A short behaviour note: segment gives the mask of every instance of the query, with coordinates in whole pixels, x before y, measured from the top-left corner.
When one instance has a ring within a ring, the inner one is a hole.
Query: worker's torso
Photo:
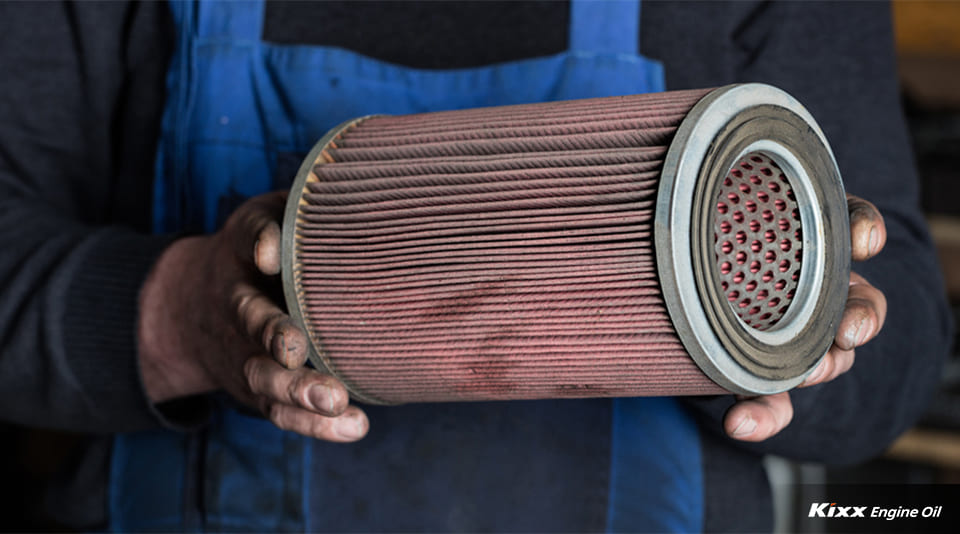
[[[677,402],[671,399],[599,399],[373,407],[366,408],[372,425],[369,436],[357,444],[328,444],[285,432],[224,402],[208,428],[196,435],[155,432],[122,435],[115,440],[110,487],[110,528],[117,530],[501,530],[700,530],[702,517],[700,459],[696,428]],[[222,2],[174,4],[179,43],[169,73],[169,94],[157,167],[155,218],[157,231],[212,231],[241,200],[288,184],[301,156],[330,128],[346,119],[376,113],[399,114],[437,110],[626,94],[663,90],[662,66],[638,55],[640,6],[633,2],[550,3],[545,9],[562,9],[564,46],[561,50],[538,49],[536,34],[557,30],[552,14],[550,30],[508,18],[510,6],[489,6],[504,11],[490,37],[528,32],[517,46],[491,45],[487,60],[466,61],[455,46],[483,46],[484,31],[463,31],[463,42],[444,50],[442,42],[429,46],[438,60],[377,47],[377,40],[398,32],[428,31],[457,12],[443,4],[416,7],[426,21],[413,27],[390,25],[389,11],[399,6],[375,4],[355,8],[381,17],[371,24],[366,14],[352,13],[351,3],[315,6],[291,4],[276,8],[304,14],[290,32],[265,22],[263,2]],[[317,9],[327,10],[318,38],[301,40],[289,36],[308,34]],[[344,27],[331,29],[329,14],[345,9]],[[538,6],[513,6],[531,12]]]

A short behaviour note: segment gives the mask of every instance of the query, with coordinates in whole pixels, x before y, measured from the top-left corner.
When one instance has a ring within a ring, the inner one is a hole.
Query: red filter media
[[[284,227],[284,287],[289,309],[310,335],[313,365],[339,377],[358,400],[379,403],[541,398],[774,392],[797,385],[826,351],[845,299],[846,283],[836,284],[830,277],[849,269],[843,190],[829,148],[809,114],[788,95],[766,85],[740,85],[726,88],[409,115],[365,117],[339,126],[320,141],[303,166],[290,196]],[[843,217],[825,217],[839,208]]]

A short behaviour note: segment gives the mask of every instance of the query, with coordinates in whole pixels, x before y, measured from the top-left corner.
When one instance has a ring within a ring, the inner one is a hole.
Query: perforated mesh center
[[[802,260],[801,218],[795,196],[789,181],[782,171],[769,157],[758,151],[746,155],[729,171],[720,188],[717,200],[714,222],[715,254],[721,286],[733,311],[745,324],[762,331],[776,325],[788,310],[794,297],[799,279]]]

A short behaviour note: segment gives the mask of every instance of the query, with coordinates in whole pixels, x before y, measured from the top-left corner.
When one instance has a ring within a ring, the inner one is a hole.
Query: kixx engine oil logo
[[[929,506],[921,508],[910,508],[899,506],[895,508],[860,506],[839,506],[835,503],[823,502],[813,502],[808,513],[808,517],[813,518],[876,518],[890,520],[902,518],[940,518],[943,506]]]

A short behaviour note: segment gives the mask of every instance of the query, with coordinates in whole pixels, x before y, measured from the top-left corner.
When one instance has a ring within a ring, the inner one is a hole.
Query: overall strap
[[[613,399],[612,436],[610,462],[610,483],[608,494],[607,532],[626,532],[639,530],[657,532],[703,532],[703,472],[699,433],[696,422],[675,397],[636,397]]]
[[[640,0],[571,0],[569,49],[574,52],[584,52],[638,55],[640,31]]]
[[[261,38],[265,4],[264,0],[224,0],[226,1],[197,2],[197,37],[202,40],[212,40],[223,39],[235,42],[241,41],[258,42]]]

